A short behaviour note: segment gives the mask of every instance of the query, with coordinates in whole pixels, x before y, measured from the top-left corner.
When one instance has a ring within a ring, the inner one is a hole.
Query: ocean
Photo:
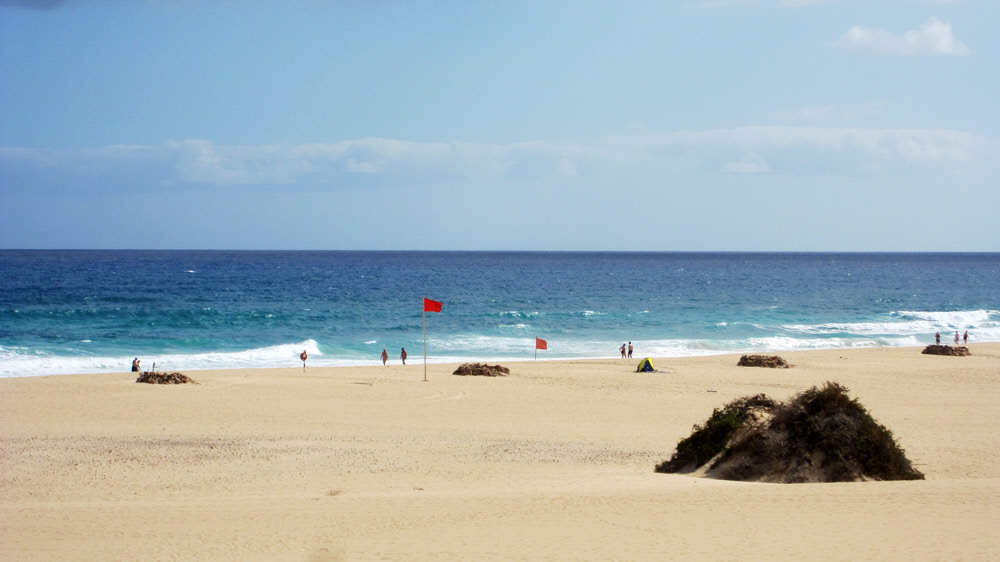
[[[425,314],[428,362],[540,360],[619,357],[619,346],[632,341],[636,357],[677,357],[742,352],[925,345],[940,331],[943,343],[953,343],[954,331],[969,332],[971,342],[1000,341],[1000,253],[720,253],[547,252],[210,251],[153,251],[1,250],[0,255],[0,377],[128,371],[133,357],[140,357],[144,369],[177,370],[302,366],[298,354],[307,350],[309,366],[379,365],[383,348],[397,365],[402,347],[415,365],[423,361],[424,297],[443,302],[442,312]],[[535,337],[548,341],[548,349],[535,352]]]

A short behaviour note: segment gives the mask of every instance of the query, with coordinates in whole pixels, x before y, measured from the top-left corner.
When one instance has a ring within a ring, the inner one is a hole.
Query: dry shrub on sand
[[[491,365],[475,363],[466,363],[458,367],[453,373],[454,375],[469,376],[506,376],[510,374],[510,369],[497,365]]]
[[[777,403],[764,395],[737,399],[721,409],[716,409],[704,425],[696,426],[692,435],[681,441],[672,457],[655,468],[657,472],[672,473],[694,471],[711,461],[707,476],[729,480],[793,483],[804,482],[841,482],[871,480],[917,480],[925,477],[914,468],[887,428],[877,423],[857,400],[849,397],[847,388],[828,381],[822,388],[814,387],[794,397],[786,403]]]
[[[946,345],[928,345],[922,352],[922,354],[942,355],[949,356],[970,356],[971,354],[967,346],[956,346],[954,347]]]
[[[183,384],[187,383],[198,384],[197,382],[183,374],[178,372],[170,373],[164,373],[152,371],[145,371],[136,380],[137,383],[161,384]]]
[[[747,355],[743,355],[738,362],[737,366],[749,366],[775,368],[789,368],[788,364],[784,359],[779,356]]]

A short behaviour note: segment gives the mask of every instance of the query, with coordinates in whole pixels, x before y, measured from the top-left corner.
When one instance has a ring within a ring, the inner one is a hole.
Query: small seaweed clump
[[[696,426],[691,436],[681,441],[671,459],[657,466],[655,471],[667,473],[693,471],[711,462],[707,476],[730,480],[794,483],[799,482],[842,482],[872,480],[917,480],[925,477],[914,468],[887,428],[877,423],[857,400],[849,398],[847,387],[829,382],[821,388],[814,387],[794,397],[788,403],[776,403],[764,395],[739,399],[714,412],[704,426]]]
[[[462,365],[452,373],[455,375],[466,376],[507,376],[511,373],[509,369],[500,365],[491,365],[475,363],[467,363]]]
[[[774,368],[790,368],[789,364],[784,359],[779,356],[747,355],[742,355],[737,364],[739,366],[748,366]]]
[[[941,355],[950,356],[970,356],[971,354],[967,346],[957,346],[953,347],[946,345],[929,345],[920,353],[925,354]]]
[[[145,371],[136,379],[136,383],[162,384],[182,384],[189,383],[198,384],[196,381],[179,372],[169,373],[150,371]]]

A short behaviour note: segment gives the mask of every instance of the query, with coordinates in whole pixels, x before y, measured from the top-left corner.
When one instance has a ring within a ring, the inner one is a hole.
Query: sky
[[[301,0],[0,0],[0,248],[167,249],[760,251],[1000,251],[1000,0],[679,0],[674,2]]]

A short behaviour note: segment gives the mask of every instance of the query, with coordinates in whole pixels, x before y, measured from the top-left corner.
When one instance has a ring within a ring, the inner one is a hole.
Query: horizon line
[[[310,249],[264,248],[255,249],[241,248],[0,248],[0,252],[46,252],[61,251],[84,252],[271,252],[324,252],[407,253],[586,253],[653,254],[998,254],[1000,250],[611,250],[607,249],[561,250],[503,249]]]

